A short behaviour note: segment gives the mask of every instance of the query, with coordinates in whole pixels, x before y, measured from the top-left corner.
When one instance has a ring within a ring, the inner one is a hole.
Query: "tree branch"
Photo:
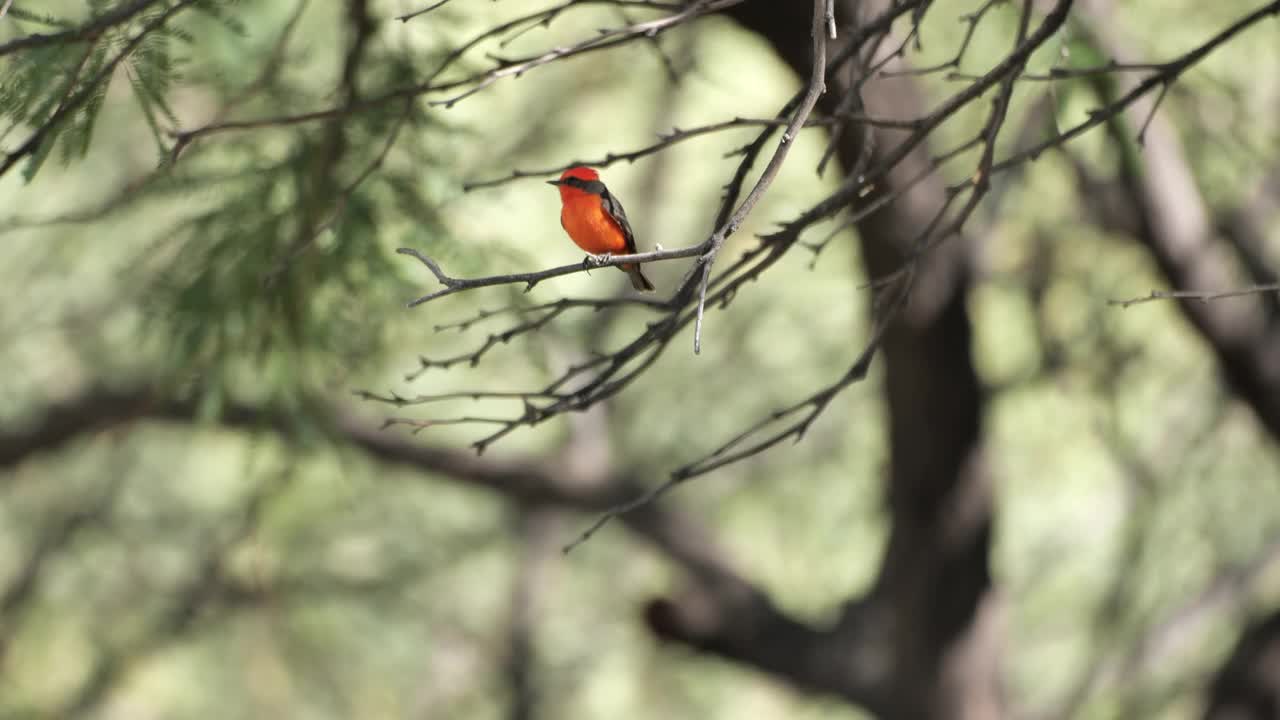
[[[1267,293],[1280,293],[1280,282],[1266,285],[1257,285],[1244,288],[1215,291],[1205,291],[1183,290],[1165,291],[1153,290],[1146,296],[1120,300],[1113,299],[1107,301],[1109,305],[1114,305],[1127,308],[1133,305],[1157,300],[1176,299],[1187,299],[1205,302],[1228,298],[1234,298]]]
[[[551,278],[588,271],[597,268],[642,262],[654,262],[689,257],[702,253],[709,245],[705,242],[698,245],[675,249],[625,255],[614,255],[606,257],[590,257],[583,262],[559,266],[540,271],[491,276],[469,279],[451,277],[445,273],[435,261],[413,248],[398,248],[396,252],[416,259],[428,268],[445,287],[417,298],[407,303],[407,307],[415,307],[444,296],[482,287],[511,284],[525,284],[525,292],[529,291],[541,281]]]
[[[112,27],[127,23],[149,7],[158,4],[159,0],[135,0],[134,2],[112,10],[88,21],[82,26],[61,32],[48,34],[37,33],[14,39],[6,43],[0,44],[0,57],[16,52],[52,45],[79,42],[91,39]],[[11,0],[3,5],[6,12]],[[4,17],[4,13],[0,11],[0,17]]]

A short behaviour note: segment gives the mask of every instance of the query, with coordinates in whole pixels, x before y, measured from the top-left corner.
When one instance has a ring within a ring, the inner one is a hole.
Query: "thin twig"
[[[1159,71],[1165,69],[1170,63],[1120,63],[1112,61],[1104,64],[1088,67],[1075,68],[1053,67],[1046,73],[1022,73],[1017,77],[1017,81],[1050,82],[1065,79],[1084,78],[1121,72]],[[957,71],[948,74],[945,79],[955,81],[972,81],[982,76]]]
[[[589,0],[567,0],[562,4],[493,27],[451,52],[441,64],[423,82],[391,90],[350,105],[341,105],[290,115],[280,115],[251,119],[210,123],[196,128],[171,133],[180,147],[210,135],[266,128],[279,128],[354,114],[394,101],[463,87],[482,80],[483,74],[448,82],[436,83],[436,78],[475,45],[538,18],[541,24],[568,7]],[[859,27],[854,37],[832,60],[830,72],[849,60],[866,39],[886,31],[896,19],[926,0],[910,0],[886,8],[877,18]],[[546,54],[556,56],[538,64],[567,58],[588,52],[610,48],[656,32],[650,27],[631,26],[610,32],[618,41],[603,43],[596,38],[578,45],[556,48]],[[743,0],[721,0],[695,14],[690,11],[696,6],[687,6],[681,20],[660,28],[665,30],[709,13],[733,6]],[[533,67],[531,65],[513,73],[517,76]],[[669,4],[655,3],[642,3],[656,8]],[[508,64],[502,64],[495,71],[515,67]],[[609,4],[624,4],[616,0]]]
[[[1136,136],[1136,141],[1140,146],[1145,144],[1146,134],[1156,113],[1166,96],[1171,86],[1171,83],[1165,83],[1161,85],[1161,89],[1151,107]]]
[[[706,298],[707,281],[717,255],[727,238],[735,232],[774,181],[793,144],[798,132],[804,125],[826,88],[826,36],[824,32],[824,18],[825,0],[814,0],[812,12],[811,32],[813,40],[813,57],[811,73],[806,92],[790,121],[784,130],[778,146],[755,185],[723,227],[710,237],[707,252],[698,260],[701,277],[693,342],[695,355],[700,352],[702,320]]]
[[[569,46],[554,48],[534,56],[517,60],[500,60],[497,68],[434,88],[438,90],[460,87],[468,87],[465,91],[447,98],[429,102],[433,106],[449,108],[506,77],[518,77],[532,70],[567,56],[615,46],[637,37],[651,38],[663,32],[702,15],[731,7],[745,0],[701,0],[665,17],[611,30],[602,31],[596,36]]]
[[[885,77],[904,76],[920,76],[929,75],[946,69],[959,67],[967,53],[977,28],[983,18],[992,7],[1005,0],[987,0],[978,9],[960,16],[959,20],[967,25],[964,36],[955,54],[947,60],[931,66],[909,68],[898,71],[882,71],[881,75]]]
[[[1106,304],[1125,308],[1138,304],[1161,300],[1170,300],[1174,299],[1191,300],[1206,302],[1223,299],[1248,296],[1269,293],[1280,293],[1280,283],[1272,283],[1242,288],[1218,291],[1201,291],[1185,290],[1163,291],[1152,290],[1147,296],[1138,297],[1127,299],[1109,299]]]
[[[405,23],[414,18],[426,14],[450,2],[452,0],[438,0],[438,1],[420,10],[404,14],[396,17],[395,19]]]
[[[784,118],[753,118],[735,117],[727,120],[686,129],[676,128],[660,135],[658,142],[632,151],[616,153],[610,152],[598,159],[574,160],[559,166],[533,170],[516,170],[504,176],[487,180],[463,184],[463,191],[469,191],[501,185],[518,179],[553,176],[575,166],[606,167],[619,162],[631,162],[656,153],[686,140],[737,128],[779,126],[785,126],[789,121]],[[812,118],[805,127],[817,127],[829,125],[834,121],[830,118]],[[874,119],[867,119],[871,123],[879,122]]]

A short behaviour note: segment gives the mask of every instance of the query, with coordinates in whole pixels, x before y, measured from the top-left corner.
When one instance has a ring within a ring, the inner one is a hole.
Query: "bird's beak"
[[[549,184],[554,186],[558,186],[562,185],[564,181],[560,180],[553,180],[551,181],[546,181],[548,185]]]

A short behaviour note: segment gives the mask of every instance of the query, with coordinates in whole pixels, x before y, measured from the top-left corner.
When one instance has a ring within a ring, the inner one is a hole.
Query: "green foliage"
[[[316,150],[316,137],[298,137],[280,163],[260,168],[254,175],[227,185],[213,208],[185,220],[173,235],[181,248],[160,274],[165,288],[154,306],[171,310],[171,316],[160,319],[172,337],[175,365],[186,368],[235,368],[239,361],[265,362],[275,350],[298,356],[298,360],[326,358],[329,364],[350,360],[352,353],[377,349],[379,327],[364,317],[352,297],[371,288],[394,289],[397,272],[377,238],[381,212],[373,196],[377,185],[355,189],[322,215],[299,216],[295,208],[319,205],[307,197],[311,156]]]
[[[47,28],[68,29],[75,26],[75,22],[47,12],[33,10],[20,6],[10,6],[7,17],[14,19],[40,24]]]
[[[222,27],[234,35],[245,38],[249,33],[248,26],[238,13],[243,0],[201,0],[193,5],[194,9],[212,18]]]
[[[65,133],[64,157],[82,157],[87,147],[91,129],[106,90],[105,83],[86,85],[80,78],[98,76],[106,61],[106,48],[98,43],[45,45],[18,55],[11,64],[9,71],[0,83],[0,114],[14,126],[39,127],[50,122],[70,99],[85,95],[85,100],[62,120],[50,126],[25,167],[24,176],[30,182],[53,149],[59,135]]]
[[[27,182],[33,180],[57,145],[64,164],[83,158],[88,151],[95,126],[116,67],[123,65],[132,90],[159,147],[165,146],[156,114],[162,114],[172,127],[178,124],[168,100],[172,88],[181,80],[181,68],[187,57],[173,54],[169,41],[176,38],[190,45],[195,41],[193,35],[162,21],[171,8],[163,3],[116,24],[109,24],[76,40],[39,46],[28,52],[17,53],[0,84],[0,115],[11,123],[6,132],[29,128],[36,143],[22,172]],[[92,0],[86,25],[126,4]],[[57,27],[73,25],[55,16],[18,13],[15,17]]]
[[[146,34],[135,51],[125,60],[125,70],[136,99],[142,110],[159,150],[163,154],[166,144],[156,114],[160,113],[171,126],[178,126],[179,122],[167,99],[173,86],[182,81],[180,65],[184,58],[174,58],[170,52],[170,38],[176,36],[162,30]]]
[[[196,167],[246,163],[257,169],[220,184],[205,210],[178,221],[171,237],[179,249],[159,262],[160,292],[152,298],[152,320],[156,336],[169,338],[172,365],[200,375],[205,391],[220,392],[231,386],[245,387],[246,373],[265,381],[259,391],[297,397],[323,391],[333,374],[379,353],[387,336],[381,323],[369,319],[369,306],[396,306],[412,293],[400,277],[405,263],[390,253],[391,233],[406,221],[426,237],[440,232],[434,204],[423,192],[420,178],[438,165],[419,138],[433,126],[417,108],[402,105],[358,113],[331,123],[292,129],[271,141],[246,136],[183,161]]]
[[[403,103],[369,108],[327,121],[250,134],[234,133],[199,142],[175,159],[173,130],[192,124],[191,113],[175,104],[176,93],[209,92],[231,112],[279,114],[280,109],[322,105],[332,100],[331,79],[288,72],[289,63],[307,57],[307,45],[294,37],[294,20],[266,33],[271,5],[198,1],[161,23],[174,4],[158,3],[81,41],[51,44],[18,54],[0,85],[0,112],[15,135],[39,129],[40,139],[23,170],[30,183],[55,150],[65,165],[86,158],[115,73],[125,76],[130,98],[155,147],[155,174],[105,204],[104,216],[165,197],[186,198],[185,210],[135,237],[142,255],[127,261],[138,278],[146,330],[175,371],[171,381],[188,388],[193,377],[204,408],[220,408],[232,386],[292,399],[318,389],[333,372],[378,352],[386,336],[380,323],[369,321],[367,303],[399,303],[408,293],[390,253],[391,238],[408,220],[421,238],[438,232],[435,205],[422,190],[422,175],[438,172],[440,144],[430,134],[439,123],[414,105]],[[396,86],[414,72],[410,61],[384,44],[370,47],[360,79],[362,91],[377,93]],[[124,7],[125,3],[91,1],[88,21]],[[49,16],[44,24],[67,23]]]

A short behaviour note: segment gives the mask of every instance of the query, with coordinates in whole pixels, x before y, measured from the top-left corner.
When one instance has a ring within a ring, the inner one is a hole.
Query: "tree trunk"
[[[1280,610],[1249,628],[1243,633],[1235,649],[1211,686],[1205,716],[1205,720],[1273,720],[1280,716]]]
[[[899,718],[984,720],[1003,716],[998,674],[1001,615],[989,572],[992,507],[988,473],[982,458],[983,398],[971,359],[971,329],[965,303],[970,280],[960,239],[953,238],[929,253],[923,262],[907,308],[895,320],[882,345],[891,448],[891,468],[886,492],[892,530],[878,579],[869,596],[851,607],[840,628],[851,640],[850,649],[879,666],[885,717]],[[874,278],[901,268],[912,241],[943,203],[943,186],[936,176],[917,185],[857,225],[867,273]],[[809,4],[751,1],[735,7],[730,14],[769,41],[781,57],[804,78],[810,68]],[[868,115],[907,119],[924,113],[923,100],[909,77],[875,79],[861,92]],[[872,165],[901,138],[901,131],[876,129],[866,134],[855,126],[836,139],[836,156],[846,168],[856,167],[869,138]],[[888,177],[888,188],[901,187],[930,161],[923,147],[903,160]],[[833,113],[855,78],[847,71],[830,78],[820,109]],[[880,11],[886,3],[837,2],[837,18],[847,23],[864,4],[864,18]]]

